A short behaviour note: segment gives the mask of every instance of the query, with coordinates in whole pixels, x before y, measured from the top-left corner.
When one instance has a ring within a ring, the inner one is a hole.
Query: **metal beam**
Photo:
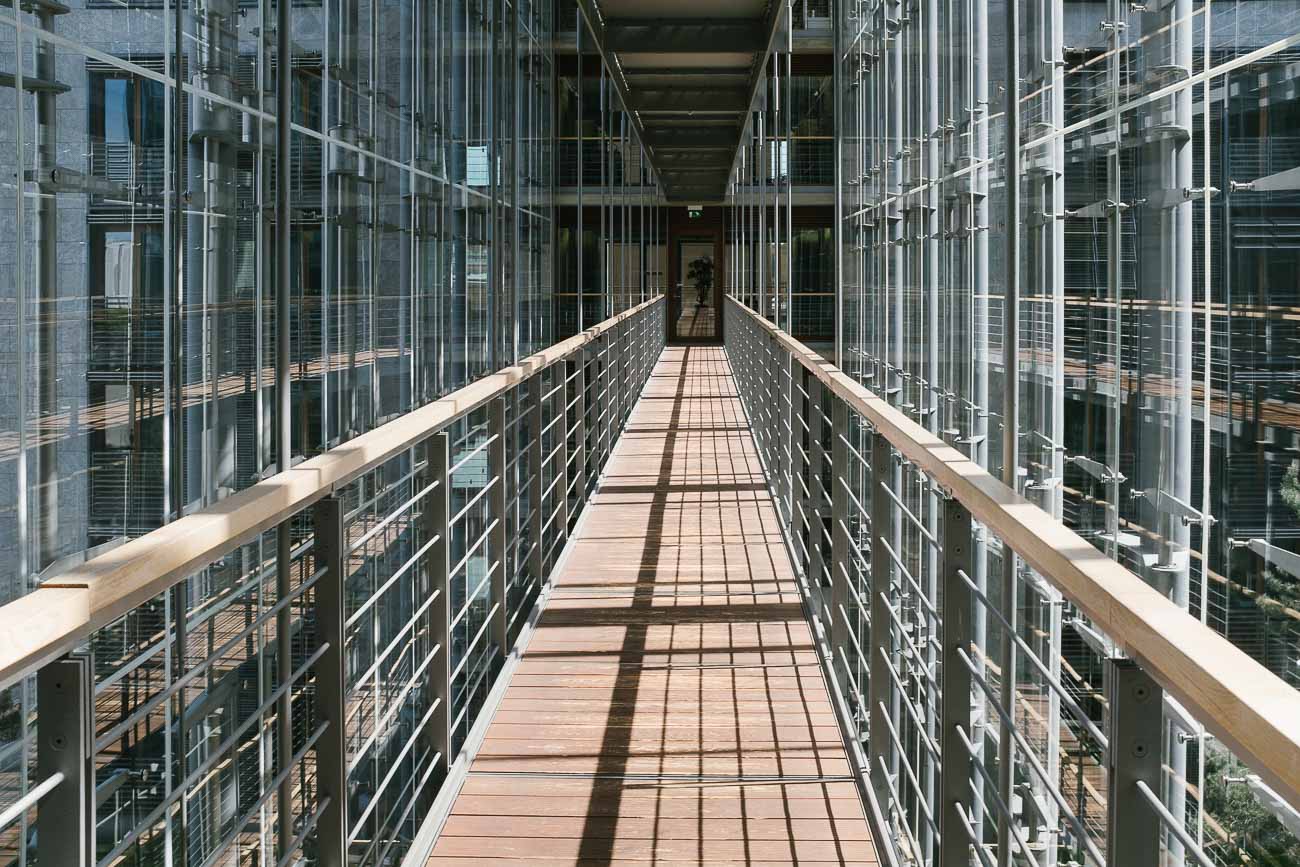
[[[657,152],[664,149],[690,149],[723,148],[730,151],[734,150],[737,132],[731,125],[724,127],[670,127],[652,126],[646,130],[646,144]]]
[[[719,170],[725,173],[730,169],[732,163],[723,156],[704,155],[699,152],[691,151],[671,151],[658,153],[663,165],[662,172],[668,172],[679,171],[683,169],[706,169]]]
[[[743,19],[610,19],[606,24],[606,49],[617,52],[668,54],[687,53],[754,53],[763,51],[767,44],[763,22]]]
[[[714,89],[656,88],[634,88],[630,105],[637,112],[668,112],[673,113],[702,112],[735,114],[745,111],[749,105],[747,91],[736,88]]]
[[[624,75],[629,79],[661,78],[679,81],[685,78],[707,78],[714,82],[720,77],[728,77],[736,79],[735,85],[740,86],[748,84],[750,70],[748,65],[738,66],[729,65],[725,66],[695,67],[632,67],[623,69]]]

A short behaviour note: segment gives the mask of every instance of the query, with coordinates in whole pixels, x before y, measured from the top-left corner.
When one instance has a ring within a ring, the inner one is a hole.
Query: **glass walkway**
[[[548,600],[435,847],[430,865],[518,863],[621,864],[650,863],[878,864],[863,810],[774,505],[723,348],[669,347],[655,366],[576,532],[571,549],[554,574]]]

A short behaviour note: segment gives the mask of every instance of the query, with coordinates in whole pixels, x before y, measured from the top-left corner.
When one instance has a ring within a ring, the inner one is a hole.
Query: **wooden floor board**
[[[622,864],[877,865],[878,861],[800,601],[793,571],[722,348],[691,347],[667,349],[612,454],[566,564],[554,578],[551,597],[431,856],[430,867],[466,864],[618,865]]]

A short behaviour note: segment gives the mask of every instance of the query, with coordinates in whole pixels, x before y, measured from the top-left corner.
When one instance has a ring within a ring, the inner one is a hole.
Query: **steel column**
[[[580,511],[585,502],[588,482],[587,464],[588,460],[586,413],[587,409],[586,390],[586,372],[588,357],[587,349],[583,347],[575,356],[576,369],[574,381],[575,385],[574,416],[575,469],[577,474],[575,491],[576,511]]]
[[[788,397],[786,417],[789,458],[789,473],[784,480],[790,532],[792,541],[802,530],[798,524],[798,515],[801,510],[807,516],[806,503],[802,509],[796,509],[796,502],[803,502],[800,492],[805,470],[802,429],[803,405],[801,390],[803,370],[803,364],[791,353],[787,364],[788,382],[786,386]],[[807,574],[808,563],[799,564]]]
[[[36,825],[37,851],[40,864],[64,867],[88,867],[96,861],[95,818],[95,779],[93,755],[93,679],[89,657],[68,656],[42,667],[37,674],[37,706],[39,717],[37,749],[37,767],[42,780],[61,773],[64,779],[39,801]]]
[[[1139,782],[1145,783],[1154,793],[1161,793],[1162,745],[1164,726],[1162,690],[1149,675],[1130,659],[1110,659],[1107,665],[1109,710],[1107,867],[1144,867],[1159,863],[1162,821],[1136,787]]]
[[[824,404],[825,390],[821,381],[814,376],[805,376],[808,405],[807,419],[808,429],[808,479],[807,488],[810,504],[807,509],[811,540],[809,546],[810,572],[818,587],[831,587],[833,583],[830,577],[826,545],[825,511],[828,498],[824,482],[825,454],[824,434],[826,413]],[[829,633],[830,625],[829,621],[826,625]],[[834,620],[834,609],[830,618]]]
[[[542,430],[546,415],[542,410],[543,378],[547,368],[543,368],[528,379],[528,467],[530,475],[528,486],[528,501],[532,509],[528,521],[528,535],[532,541],[528,554],[528,570],[537,581],[539,587],[546,581],[546,548],[542,541],[542,529],[546,522],[546,513],[542,511],[542,491],[546,490],[545,478],[542,473],[542,461],[546,459],[546,450],[542,446]],[[555,473],[555,464],[552,458],[551,473]],[[551,442],[555,442],[555,434],[551,433]]]
[[[318,643],[326,649],[316,667],[314,701],[318,719],[328,725],[316,745],[317,802],[323,806],[317,822],[317,858],[321,867],[343,867],[346,863],[347,829],[347,771],[346,722],[345,595],[344,508],[341,499],[331,496],[318,501],[313,510],[314,530],[314,553],[320,577],[315,592],[315,615]]]
[[[543,369],[528,379],[528,422],[530,433],[528,448],[528,466],[530,471],[529,496],[531,511],[529,522],[529,533],[531,540],[528,562],[530,572],[540,585],[546,579],[545,570],[546,554],[543,542],[544,515],[542,502],[545,489],[542,464],[545,457],[542,433],[544,425],[543,400]]]
[[[939,783],[939,804],[936,810],[940,833],[937,864],[947,867],[970,864],[970,843],[960,807],[972,801],[971,777],[974,765],[964,741],[984,736],[972,730],[971,698],[972,676],[961,654],[970,655],[974,623],[969,577],[973,572],[973,544],[971,514],[957,499],[948,498],[942,502],[942,564],[940,573],[942,592],[941,710],[939,737],[942,761]]]
[[[848,485],[851,477],[848,471],[850,455],[847,439],[849,430],[849,412],[847,403],[831,394],[832,445],[831,472],[831,490],[832,546],[829,567],[833,601],[831,639],[836,661],[847,660],[847,648],[850,643],[850,623],[846,620],[850,597],[848,582],[854,570],[850,568],[849,497]]]
[[[510,572],[509,565],[507,527],[508,508],[506,476],[506,443],[508,432],[505,397],[498,397],[489,404],[489,421],[488,432],[490,439],[487,449],[489,482],[493,486],[488,496],[488,506],[490,525],[488,544],[489,552],[490,590],[493,606],[491,633],[503,657],[509,653],[507,596]],[[495,558],[496,566],[490,565]]]
[[[888,669],[892,643],[888,605],[891,568],[886,546],[892,526],[892,501],[881,489],[893,477],[893,461],[892,448],[883,434],[874,431],[871,435],[871,472],[869,501],[871,513],[871,571],[869,611],[870,615],[868,647],[869,657],[869,735],[868,750],[869,772],[877,799],[883,805],[892,801],[888,782],[879,778],[892,766],[886,717],[891,715],[894,702],[892,680]]]
[[[426,442],[428,484],[436,486],[426,495],[428,501],[420,516],[424,524],[422,537],[426,540],[436,539],[426,555],[427,584],[431,593],[435,595],[431,610],[431,640],[437,656],[429,666],[429,684],[430,700],[438,703],[432,721],[432,747],[439,756],[445,773],[452,763],[450,649],[451,642],[449,577],[450,561],[449,519],[451,514],[449,460],[449,434],[441,431]]]

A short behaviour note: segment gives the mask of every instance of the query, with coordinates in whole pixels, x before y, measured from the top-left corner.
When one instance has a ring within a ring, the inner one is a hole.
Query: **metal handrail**
[[[1246,654],[1053,517],[1003,484],[987,471],[735,298],[727,297],[728,307],[767,333],[779,352],[787,353],[884,438],[907,461],[929,477],[1075,605],[1162,686],[1294,807],[1300,808],[1300,693]]]
[[[14,684],[17,680],[75,648],[93,633],[269,529],[294,516],[368,472],[551,366],[565,359],[662,300],[659,295],[610,318],[597,325],[323,453],[272,476],[209,507],[179,519],[90,560],[0,608],[0,690]]]

